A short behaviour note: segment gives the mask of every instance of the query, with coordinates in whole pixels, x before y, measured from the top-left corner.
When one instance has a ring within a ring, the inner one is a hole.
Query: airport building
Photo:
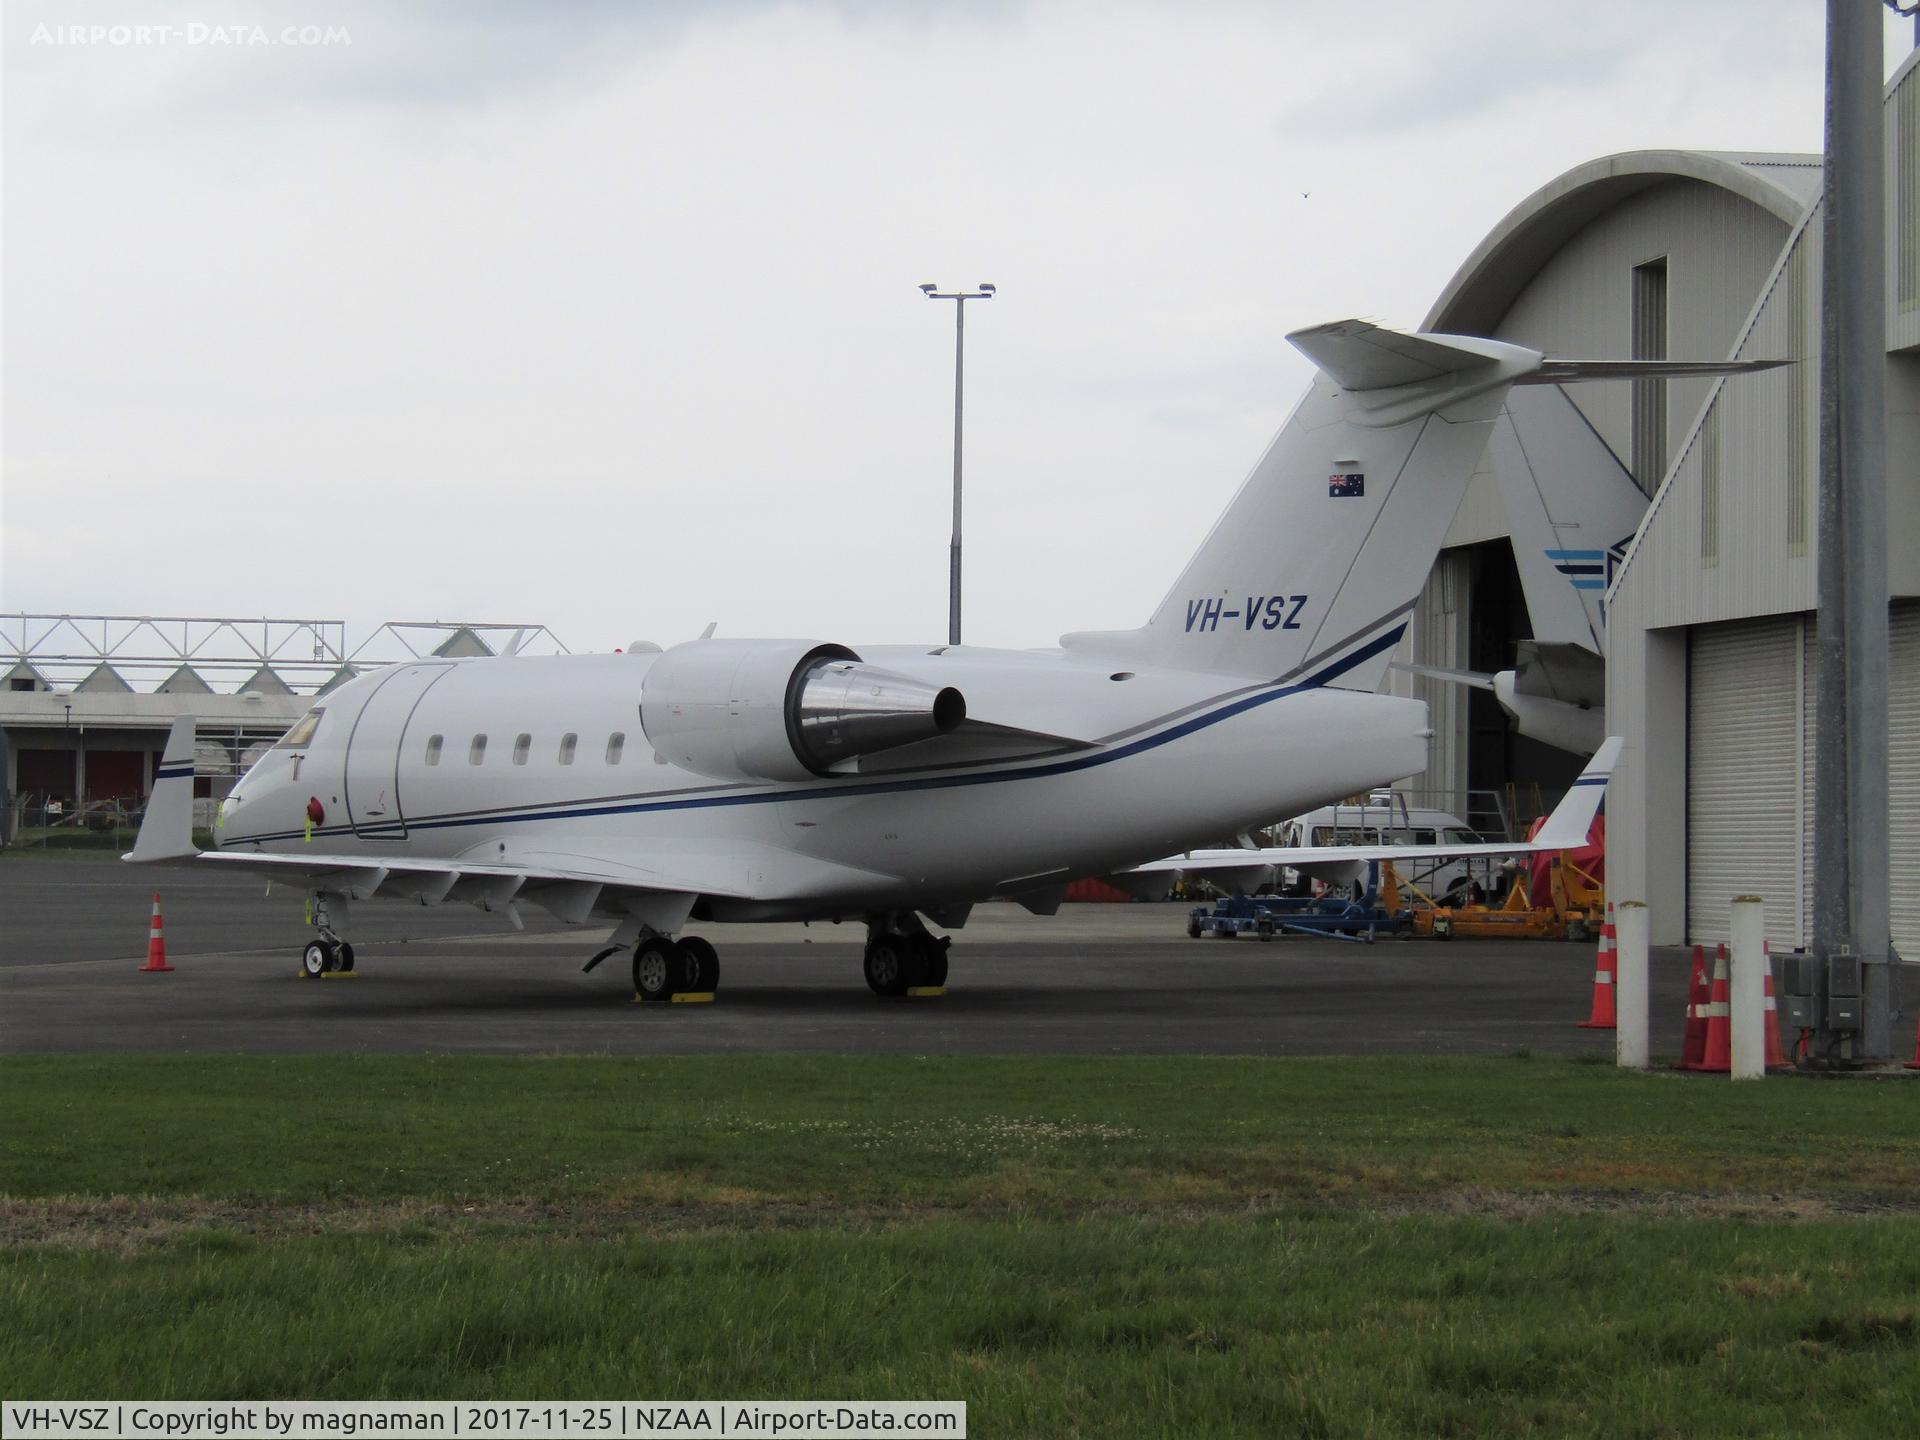
[[[344,623],[336,620],[14,614],[0,615],[0,797],[9,813],[0,819],[0,836],[46,826],[109,824],[139,814],[175,717],[190,712],[197,717],[196,794],[210,806],[321,696],[365,669],[399,659],[565,651],[545,626],[466,622],[389,622],[349,652]]]
[[[1606,729],[1628,741],[1608,798],[1609,891],[1648,900],[1655,943],[1724,940],[1731,897],[1762,894],[1775,949],[1808,943],[1811,927],[1811,764],[1821,705],[1810,683],[1816,600],[1821,156],[1652,151],[1610,156],[1576,167],[1520,202],[1475,249],[1434,305],[1423,328],[1501,338],[1571,359],[1790,358],[1791,367],[1733,378],[1587,383],[1562,390],[1592,436],[1550,456],[1496,441],[1460,507],[1401,650],[1403,662],[1463,671],[1526,670],[1528,650],[1595,651],[1606,661],[1586,699],[1605,704]],[[1891,756],[1893,934],[1903,953],[1920,956],[1920,548],[1905,542],[1920,533],[1920,87],[1911,55],[1885,89],[1888,472],[1892,645]],[[1579,758],[1525,739],[1492,693],[1402,671],[1394,687],[1430,701],[1436,732],[1431,770],[1411,783],[1465,807],[1467,792],[1529,781],[1551,790],[1571,779]],[[1568,465],[1600,489],[1610,466],[1638,519],[1611,526],[1551,497],[1548,479]],[[1536,666],[1537,694],[1553,690],[1550,665]],[[1586,640],[1570,594],[1599,633]]]

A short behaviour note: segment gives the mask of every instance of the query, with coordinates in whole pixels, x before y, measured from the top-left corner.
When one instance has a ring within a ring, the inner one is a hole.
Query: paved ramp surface
[[[1612,1054],[1612,1033],[1578,1029],[1589,1008],[1595,947],[1541,942],[1387,942],[1365,947],[1321,940],[1187,940],[1182,905],[1070,905],[1046,919],[1007,905],[982,906],[955,939],[948,996],[936,1000],[879,1001],[860,979],[861,926],[697,926],[721,951],[721,996],[713,1006],[635,1006],[622,956],[581,974],[605,929],[568,929],[528,906],[526,932],[465,906],[432,909],[373,901],[354,907],[355,979],[299,980],[303,892],[249,877],[131,868],[115,861],[0,857],[0,1052],[265,1052],[720,1053],[724,1052],[1438,1054]],[[1654,959],[1654,1053],[1679,1052],[1687,957],[1663,950]],[[153,890],[162,893],[172,974],[141,974]]]

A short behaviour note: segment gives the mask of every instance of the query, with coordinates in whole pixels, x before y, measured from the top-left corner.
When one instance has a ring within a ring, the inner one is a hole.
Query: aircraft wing
[[[1304,869],[1357,862],[1511,856],[1575,848],[1585,843],[1623,743],[1620,737],[1608,737],[1535,836],[1527,841],[1429,845],[1389,845],[1237,848],[1195,851],[1150,862],[1121,873],[1197,873],[1213,870],[1242,869],[1264,865]]]
[[[651,866],[632,857],[540,854],[494,862],[312,853],[287,853],[217,850],[182,858],[227,869],[250,870],[299,882],[335,881],[354,898],[369,898],[377,891],[388,897],[474,898],[448,892],[498,886],[499,881],[519,881],[523,887],[576,882],[613,888],[743,898],[751,894],[734,876],[723,879],[713,871],[663,855]]]

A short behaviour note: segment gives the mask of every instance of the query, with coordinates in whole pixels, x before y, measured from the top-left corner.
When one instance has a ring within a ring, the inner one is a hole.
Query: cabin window
[[[438,733],[428,737],[425,752],[425,763],[429,766],[437,766],[440,762],[444,737]]]
[[[570,732],[562,736],[559,747],[558,760],[560,765],[571,765],[574,761],[577,742],[577,734]]]
[[[476,766],[483,763],[487,745],[487,736],[483,734],[476,734],[471,740],[469,755],[469,763]]]
[[[295,747],[307,745],[313,737],[324,712],[324,707],[315,707],[300,718],[278,743],[280,747]]]
[[[610,735],[607,743],[605,759],[607,764],[614,765],[621,763],[625,740],[624,732],[615,732]]]
[[[523,767],[527,762],[531,744],[531,735],[527,733],[520,733],[515,740],[512,758],[512,763]]]

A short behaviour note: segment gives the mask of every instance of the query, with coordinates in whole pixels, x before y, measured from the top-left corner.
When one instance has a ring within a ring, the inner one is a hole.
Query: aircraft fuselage
[[[222,850],[441,861],[536,868],[564,857],[614,857],[676,889],[670,855],[700,856],[724,881],[701,902],[713,920],[824,918],[878,911],[928,909],[1032,891],[1140,862],[1420,770],[1426,763],[1427,712],[1420,702],[1327,687],[1314,675],[1273,682],[1187,671],[1124,671],[1090,657],[1052,652],[874,647],[860,652],[868,665],[962,692],[979,733],[857,760],[826,775],[799,780],[720,779],[669,763],[646,737],[640,691],[657,653],[410,662],[365,674],[321,698],[311,735],[276,747],[251,769],[227,800],[217,838]]]

